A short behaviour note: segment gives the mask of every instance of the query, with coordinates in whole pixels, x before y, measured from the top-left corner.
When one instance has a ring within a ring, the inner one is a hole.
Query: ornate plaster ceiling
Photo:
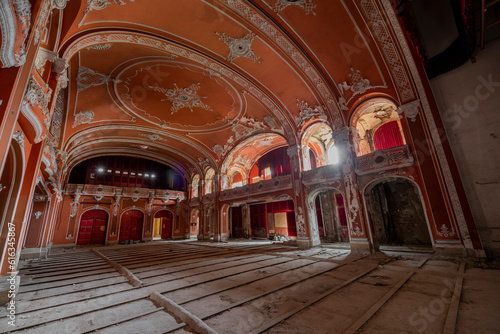
[[[259,149],[237,146],[251,136],[267,133],[267,137],[280,138],[273,146],[297,144],[305,127],[319,118],[334,129],[346,126],[352,110],[370,96],[385,96],[404,104],[414,98],[413,87],[404,64],[404,58],[395,46],[394,33],[384,13],[382,3],[374,0],[252,0],[148,0],[97,1],[73,0],[68,2],[61,19],[61,38],[58,42],[58,52],[69,64],[70,79],[65,124],[61,149],[67,151],[71,167],[83,159],[101,154],[124,154],[156,159],[190,175],[191,170],[200,173],[209,165],[219,170],[229,156],[259,154]]]

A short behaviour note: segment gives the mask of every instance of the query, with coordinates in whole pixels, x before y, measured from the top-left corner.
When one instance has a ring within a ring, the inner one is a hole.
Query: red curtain
[[[374,142],[375,150],[385,149],[390,148],[396,147],[404,145],[401,135],[399,127],[397,121],[392,121],[383,125],[378,128],[374,135]]]

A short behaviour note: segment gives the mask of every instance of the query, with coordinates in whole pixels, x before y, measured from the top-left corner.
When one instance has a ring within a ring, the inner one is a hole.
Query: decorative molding
[[[31,106],[37,105],[42,111],[44,116],[48,116],[49,112],[48,105],[52,95],[52,91],[47,84],[43,88],[35,78],[31,77],[26,91],[25,98]]]
[[[358,0],[359,3],[372,30],[374,35],[378,42],[382,53],[388,61],[388,67],[392,73],[392,77],[397,86],[402,101],[405,102],[410,101],[415,98],[415,95],[411,83],[405,70],[405,67],[399,53],[391,34],[382,15],[382,14],[374,0]],[[389,11],[394,11],[392,7]],[[386,16],[387,11],[385,11]]]
[[[409,119],[413,122],[415,122],[418,115],[419,114],[420,100],[415,100],[415,101],[402,105],[398,108],[396,110],[399,116],[405,115],[404,116]]]
[[[314,11],[317,5],[313,3],[313,0],[277,0],[275,4],[272,8],[276,13],[280,14],[281,11],[289,6],[294,5],[303,8],[307,15],[311,13],[314,15],[317,15]]]
[[[50,13],[51,13],[52,7],[52,0],[45,0],[42,5],[38,19],[34,27],[34,37],[33,41],[34,45],[38,45],[42,36],[42,30],[44,30]]]
[[[52,0],[52,8],[63,10],[66,7],[67,3],[70,0]]]
[[[342,173],[340,165],[326,165],[306,171],[302,173],[302,183],[307,186],[318,184],[324,184],[328,183],[329,184],[337,182],[340,184],[342,183]]]
[[[95,71],[89,68],[81,66],[78,71],[76,79],[77,83],[77,91],[80,92],[85,90],[88,88],[95,86],[99,86],[110,82],[117,83],[121,81],[117,79],[111,79],[109,75],[105,75]]]
[[[105,43],[107,44],[99,44],[95,45],[85,48],[87,50],[106,50],[110,49],[113,44],[109,43]]]
[[[25,138],[23,132],[18,130],[19,131],[15,131],[15,133],[13,135],[13,139],[16,140],[22,149],[25,145]]]
[[[46,49],[42,47],[39,47],[36,58],[35,62],[35,66],[37,70],[39,70],[45,65],[46,61],[54,62],[53,61],[57,58],[57,53]]]
[[[149,88],[157,92],[164,94],[167,98],[160,101],[170,101],[172,104],[171,110],[171,114],[173,114],[184,108],[188,108],[192,113],[194,108],[200,108],[212,111],[210,107],[202,102],[201,99],[205,99],[208,97],[199,96],[197,92],[200,88],[200,83],[193,84],[186,88],[179,88],[175,82],[174,84],[175,88],[167,89],[157,86],[149,86]]]
[[[86,17],[90,11],[95,10],[102,10],[106,8],[109,4],[114,4],[125,5],[128,3],[124,1],[126,0],[87,0],[87,7],[81,20],[78,25],[78,27],[81,27],[84,23]],[[134,0],[129,0],[130,2],[134,2]]]
[[[303,127],[309,121],[318,119],[326,123],[327,121],[327,117],[322,106],[317,106],[313,108],[306,102],[301,100],[297,99],[297,105],[300,110],[299,117],[295,117],[295,124],[299,129]]]
[[[0,1],[0,24],[1,38],[0,61],[4,68],[15,66],[22,66],[26,60],[26,49],[25,42],[27,38],[31,22],[31,3],[27,0],[13,0],[13,2],[7,0],[5,1]],[[21,23],[23,28],[22,33],[24,36],[19,48],[19,52],[16,52],[17,36],[17,22]]]
[[[43,212],[39,211],[35,211],[37,212],[34,212],[35,219],[38,219],[42,216]]]
[[[235,38],[231,37],[224,33],[216,33],[221,41],[225,43],[229,48],[229,53],[226,59],[231,62],[236,59],[242,57],[248,58],[255,62],[260,63],[259,57],[255,55],[251,47],[256,34],[251,32],[245,36],[241,38]]]
[[[82,111],[75,115],[74,116],[74,122],[72,127],[74,128],[77,126],[85,124],[89,124],[94,118],[94,112],[92,111],[86,110],[88,111]]]

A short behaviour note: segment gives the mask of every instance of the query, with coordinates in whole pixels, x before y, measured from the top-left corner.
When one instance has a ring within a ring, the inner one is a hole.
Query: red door
[[[79,233],[77,243],[77,245],[96,244],[104,244],[105,240],[106,233],[107,213],[101,210],[91,210],[84,213],[81,218]]]
[[[167,239],[172,237],[172,215],[170,212],[168,216],[167,214],[167,217],[162,217],[162,229],[161,238],[163,239]]]
[[[125,212],[122,216],[120,225],[120,229],[119,242],[134,241],[140,241],[142,238],[143,214],[141,211],[135,210],[130,210]]]
[[[161,219],[161,228],[160,226],[161,234],[161,238],[164,239],[168,239],[172,238],[172,228],[173,214],[169,211],[165,210],[161,210],[155,214],[155,219]]]

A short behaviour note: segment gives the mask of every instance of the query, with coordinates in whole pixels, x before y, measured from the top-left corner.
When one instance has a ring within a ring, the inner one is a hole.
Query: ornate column
[[[313,207],[306,207],[306,200],[304,194],[304,190],[301,178],[301,173],[300,148],[297,144],[288,148],[287,153],[290,158],[291,173],[293,189],[293,198],[295,205],[295,212],[297,231],[297,244],[299,248],[307,248],[321,244],[320,243],[319,232],[317,226],[313,226],[309,223],[308,214],[314,213]]]
[[[357,183],[357,178],[355,172],[354,160],[355,154],[352,139],[351,128],[343,128],[334,132],[333,136],[339,153],[339,160],[342,165],[343,178],[344,184],[344,198],[350,236],[351,251],[371,251],[373,247],[369,234],[369,230],[367,226],[367,222],[363,208],[361,195],[360,195]]]

